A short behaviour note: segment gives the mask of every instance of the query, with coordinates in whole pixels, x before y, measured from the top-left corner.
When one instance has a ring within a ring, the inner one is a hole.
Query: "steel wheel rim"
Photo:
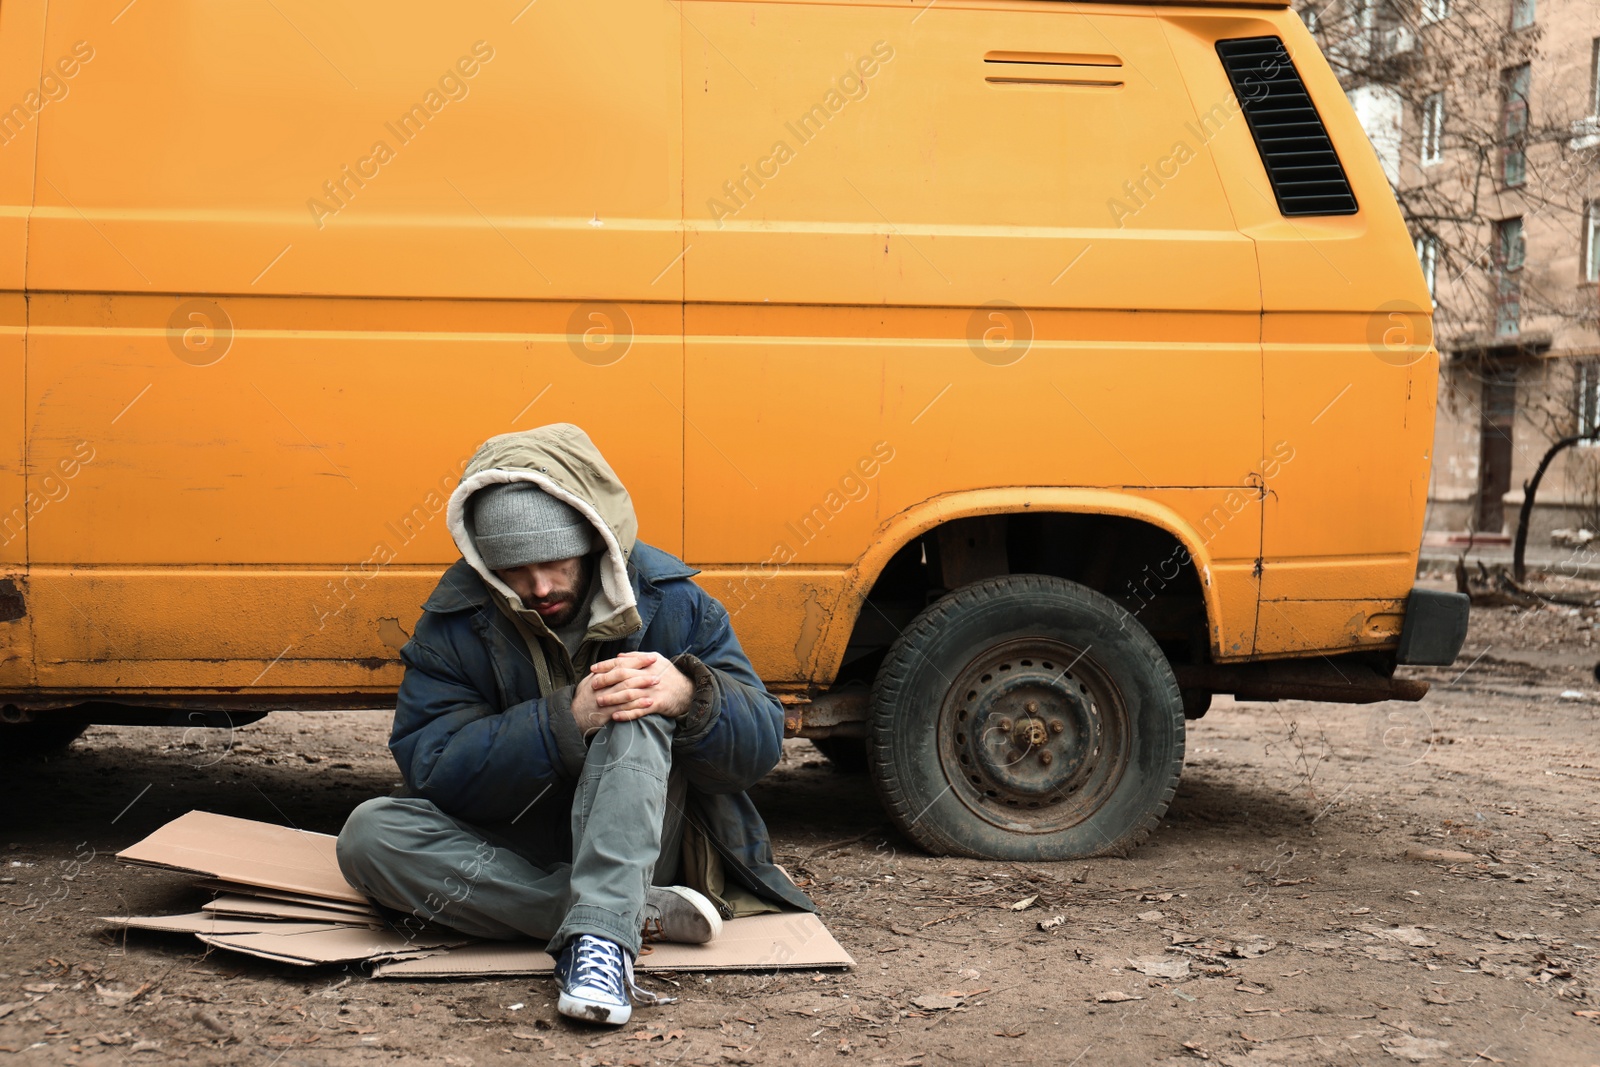
[[[1053,833],[1078,825],[1103,807],[1121,782],[1131,760],[1131,718],[1120,690],[1085,650],[1051,639],[1033,637],[1005,641],[985,649],[966,664],[947,688],[937,716],[937,746],[949,791],[974,815],[1005,831],[1034,834]]]

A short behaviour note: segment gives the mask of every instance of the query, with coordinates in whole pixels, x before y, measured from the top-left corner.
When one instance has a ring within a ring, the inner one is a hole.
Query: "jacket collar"
[[[627,574],[640,610],[641,633],[645,630],[662,599],[656,584],[668,580],[688,578],[700,573],[672,555],[642,542],[637,542],[627,560]],[[463,558],[447,569],[438,585],[422,606],[425,611],[443,614],[490,606],[493,593],[477,572]]]

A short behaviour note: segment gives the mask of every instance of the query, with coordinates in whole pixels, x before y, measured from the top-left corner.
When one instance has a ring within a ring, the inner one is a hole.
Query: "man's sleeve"
[[[771,770],[781,754],[784,716],[779,700],[765,689],[739,644],[724,607],[692,583],[696,602],[694,632],[687,651],[673,657],[672,662],[696,686],[689,711],[679,719],[674,734],[674,766],[684,766],[694,787],[710,793],[743,791]]]
[[[573,780],[584,759],[584,747],[570,710],[573,689],[569,687],[500,710],[467,675],[461,655],[450,655],[449,635],[425,613],[414,638],[401,650],[406,669],[399,692],[390,747],[408,787],[416,794],[434,802],[442,811],[470,822],[493,822],[514,818],[553,784]]]

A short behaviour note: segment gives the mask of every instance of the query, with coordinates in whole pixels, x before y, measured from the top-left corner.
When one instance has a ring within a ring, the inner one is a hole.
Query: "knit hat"
[[[474,542],[488,569],[500,570],[586,555],[597,548],[598,537],[591,523],[577,510],[528,481],[489,485],[473,493],[470,499]]]

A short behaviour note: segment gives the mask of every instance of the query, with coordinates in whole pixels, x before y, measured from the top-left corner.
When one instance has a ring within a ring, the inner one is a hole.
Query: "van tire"
[[[980,581],[948,593],[918,616],[891,647],[873,686],[868,721],[868,762],[877,789],[892,819],[906,835],[929,852],[1005,860],[1040,861],[1126,854],[1156,827],[1171,801],[1183,766],[1185,736],[1184,704],[1171,666],[1150,633],[1120,605],[1087,587],[1049,575],[1012,575]]]

